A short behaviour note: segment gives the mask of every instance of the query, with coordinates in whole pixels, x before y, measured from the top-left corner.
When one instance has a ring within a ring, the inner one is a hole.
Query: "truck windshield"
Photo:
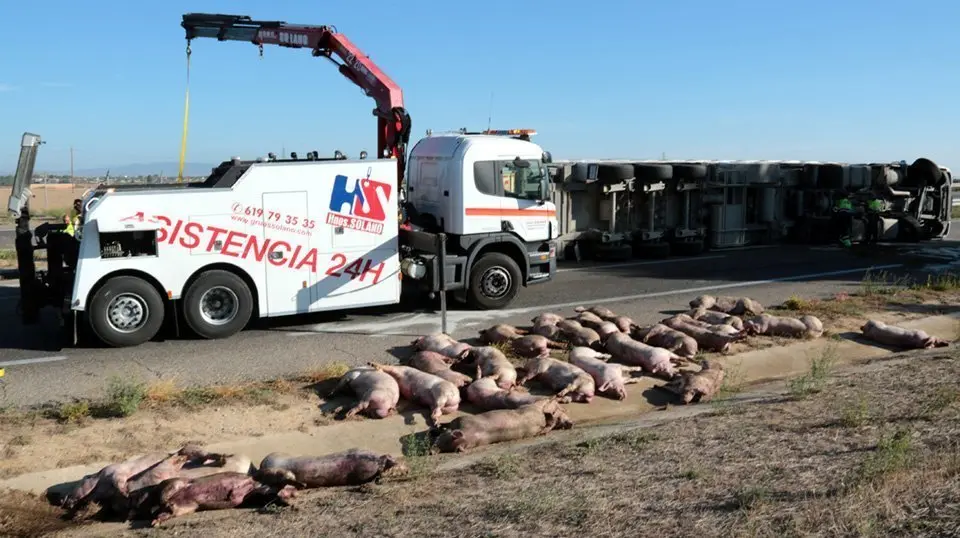
[[[547,175],[545,165],[539,160],[527,160],[522,162],[528,166],[519,166],[513,161],[506,161],[502,163],[501,176],[505,196],[509,197],[533,200],[538,200],[542,195],[541,188]]]

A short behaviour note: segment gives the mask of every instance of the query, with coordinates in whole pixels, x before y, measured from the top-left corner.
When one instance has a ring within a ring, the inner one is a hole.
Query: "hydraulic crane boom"
[[[309,48],[314,56],[323,56],[335,63],[342,74],[375,100],[377,107],[372,113],[378,118],[378,158],[395,158],[398,162],[399,182],[403,182],[405,165],[406,147],[410,137],[411,120],[403,105],[402,90],[393,81],[348,39],[331,26],[292,25],[279,21],[256,21],[247,16],[197,13],[184,14],[181,25],[185,29],[188,42],[195,38],[215,38],[221,41],[248,41],[261,47],[265,44],[270,44],[294,48]],[[337,56],[343,63],[338,62],[332,55]]]

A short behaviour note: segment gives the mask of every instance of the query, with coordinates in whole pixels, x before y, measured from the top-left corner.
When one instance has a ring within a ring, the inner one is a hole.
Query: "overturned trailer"
[[[674,255],[689,256],[708,250],[787,242],[818,245],[833,241],[832,208],[837,198],[846,192],[855,206],[851,240],[862,241],[866,231],[865,202],[876,196],[885,201],[878,238],[886,242],[939,240],[950,232],[952,172],[923,157],[909,165],[905,162],[857,164],[791,161],[559,161],[552,164],[553,200],[557,207],[560,236],[557,251],[565,258],[621,259],[629,257],[658,258]]]

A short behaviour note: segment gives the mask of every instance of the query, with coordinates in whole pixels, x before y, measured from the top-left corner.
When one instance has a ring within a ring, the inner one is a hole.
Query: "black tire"
[[[660,259],[669,258],[671,251],[671,247],[669,243],[663,242],[637,242],[633,244],[633,253],[635,257],[646,259]]]
[[[681,240],[671,244],[671,254],[678,256],[696,256],[702,254],[706,248],[703,240],[685,241]]]
[[[598,168],[598,180],[604,184],[615,184],[634,177],[634,166],[627,164],[600,164]]]
[[[908,168],[908,180],[911,185],[915,187],[928,186],[935,186],[941,183],[944,175],[938,166],[932,160],[924,158],[917,158]]]
[[[636,178],[643,182],[657,183],[656,182],[669,180],[674,177],[674,169],[671,165],[663,164],[639,163],[633,165]]]
[[[217,339],[229,337],[241,331],[248,324],[253,312],[253,297],[250,289],[240,277],[228,271],[220,270],[211,270],[201,274],[188,288],[183,297],[183,312],[186,325],[199,336],[206,339]],[[221,307],[223,311],[217,312]]]
[[[504,308],[514,299],[519,292],[522,281],[522,273],[516,262],[507,255],[496,252],[490,252],[482,255],[471,267],[467,297],[468,306],[483,310],[491,310]],[[505,284],[506,288],[501,292],[500,290]]]
[[[103,343],[113,347],[128,347],[142,344],[152,339],[159,331],[163,323],[165,305],[160,293],[149,283],[139,277],[129,276],[118,276],[109,279],[95,293],[88,306],[87,318],[92,331]]]
[[[707,176],[708,170],[707,165],[699,164],[675,164],[673,167],[673,175],[675,178],[687,180],[697,180],[705,178]]]
[[[631,246],[627,244],[618,244],[614,245],[602,244],[598,246],[595,257],[598,261],[623,261],[631,258],[633,250]]]

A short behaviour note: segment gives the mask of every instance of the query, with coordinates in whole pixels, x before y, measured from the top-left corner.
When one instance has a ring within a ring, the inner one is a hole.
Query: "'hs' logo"
[[[379,221],[384,221],[386,217],[384,206],[389,199],[392,191],[392,186],[386,183],[372,180],[368,177],[356,180],[351,191],[347,189],[348,177],[344,175],[337,175],[334,181],[329,208],[331,212]]]

